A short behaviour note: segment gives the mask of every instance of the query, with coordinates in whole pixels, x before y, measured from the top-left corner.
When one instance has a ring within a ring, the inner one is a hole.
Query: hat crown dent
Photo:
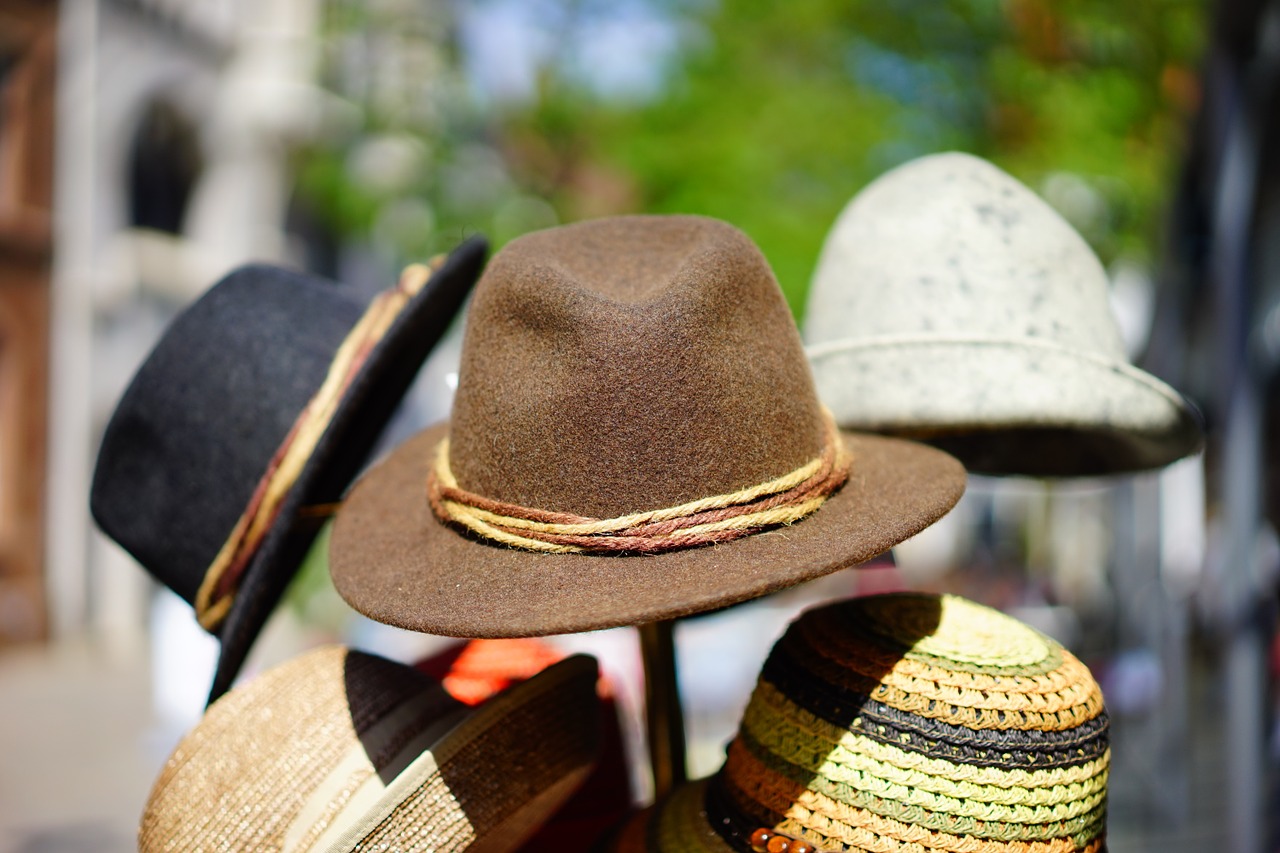
[[[461,487],[488,497],[530,507],[596,517],[614,517],[732,491],[777,477],[808,462],[822,450],[822,415],[796,328],[768,263],[747,236],[724,222],[693,216],[636,216],[596,220],[530,234],[512,242],[494,257],[477,287],[468,323],[450,433],[450,463]]]
[[[175,318],[137,372],[107,426],[96,466],[90,502],[96,522],[148,571],[191,603],[205,572],[234,527],[270,461],[305,406],[323,382],[336,351],[365,308],[352,290],[313,276],[264,265],[250,265],[231,272]]]
[[[808,345],[881,338],[1039,340],[1120,362],[1128,360],[1108,300],[1108,277],[1091,248],[1058,213],[1021,183],[984,159],[954,152],[918,158],[881,176],[856,195],[838,217],[824,245],[813,281],[804,330]]]

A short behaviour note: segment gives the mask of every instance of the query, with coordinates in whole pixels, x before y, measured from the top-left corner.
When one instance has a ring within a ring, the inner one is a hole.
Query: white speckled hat
[[[922,438],[953,453],[973,472],[1038,476],[1088,476],[1160,467],[1196,450],[1202,440],[1197,415],[1176,391],[1128,363],[1108,302],[1106,273],[1086,243],[1056,212],[1016,180],[984,160],[959,152],[919,158],[878,178],[848,204],[827,237],[813,281],[803,330],[819,393],[842,427]]]

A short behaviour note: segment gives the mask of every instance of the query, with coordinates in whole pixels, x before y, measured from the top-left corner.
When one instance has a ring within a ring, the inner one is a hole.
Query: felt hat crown
[[[486,249],[483,239],[473,239],[431,267],[409,267],[398,287],[373,300],[353,287],[274,267],[258,265],[236,269],[173,320],[124,393],[105,431],[89,499],[96,523],[159,581],[197,607],[201,622],[222,640],[211,699],[226,690],[309,547],[322,519],[308,518],[302,508],[339,500],[423,362],[448,325],[479,275]]]
[[[338,647],[325,647],[275,667],[216,701],[202,720],[176,747],[153,786],[140,824],[139,851],[215,849],[343,852],[358,849],[507,851],[517,848],[573,791],[591,769],[597,738],[596,665],[589,656],[570,657],[473,709],[452,699],[439,683],[399,663]]]
[[[469,315],[453,418],[404,443],[357,484],[336,521],[330,567],[339,593],[356,609],[379,621],[430,633],[469,637],[521,636],[574,632],[674,617],[745,600],[870,558],[933,522],[953,505],[963,488],[963,471],[950,457],[917,444],[837,434],[817,399],[796,330],[769,265],[747,237],[727,223],[690,215],[599,219],[526,235],[498,252],[480,281]],[[848,483],[831,485],[845,475],[839,458],[852,456]]]
[[[1108,277],[1088,245],[1055,211],[1013,178],[979,158],[958,152],[920,158],[883,175],[859,193],[841,213],[827,238],[813,280],[803,331],[820,395],[842,426],[921,438],[956,454],[970,470],[991,474],[1090,475],[1159,467],[1197,449],[1201,433],[1190,407],[1174,390],[1128,363],[1108,301]]]
[[[1085,666],[1057,643],[1012,618],[958,597],[907,593],[859,598],[809,611],[792,624],[768,657],[724,766],[714,777],[687,785],[628,823],[615,839],[617,851],[813,853],[817,851],[1098,851],[1104,849],[1106,788],[1109,769],[1108,722],[1100,690]]]

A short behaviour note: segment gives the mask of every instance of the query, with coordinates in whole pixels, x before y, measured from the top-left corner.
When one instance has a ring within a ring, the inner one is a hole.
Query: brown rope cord
[[[348,388],[374,348],[409,301],[444,262],[443,255],[426,265],[414,264],[405,269],[396,286],[376,296],[339,348],[321,387],[304,408],[270,461],[240,518],[205,574],[194,601],[198,622],[209,631],[216,631],[227,616],[244,573],[274,524],[286,498],[330,423]]]
[[[443,522],[465,527],[483,538],[519,549],[557,553],[656,553],[733,540],[776,526],[793,523],[815,512],[848,478],[851,459],[832,416],[824,410],[826,432],[821,454],[787,475],[728,494],[703,498],[673,507],[646,511],[609,519],[594,518],[521,506],[480,496],[458,486],[448,462],[448,438],[441,441],[427,484],[428,499],[435,515]]]

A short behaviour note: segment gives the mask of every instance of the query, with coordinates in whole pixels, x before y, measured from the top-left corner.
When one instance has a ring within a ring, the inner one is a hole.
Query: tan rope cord
[[[825,427],[824,444],[821,454],[787,475],[728,494],[707,497],[675,506],[604,519],[530,508],[486,498],[460,488],[450,469],[448,438],[441,440],[427,486],[430,505],[440,521],[465,527],[481,537],[518,549],[556,553],[616,553],[625,551],[655,553],[732,540],[775,526],[793,523],[815,512],[848,478],[851,458],[832,417],[824,408]]]
[[[194,604],[198,620],[207,630],[216,631],[229,611],[244,572],[274,523],[283,503],[330,423],[348,388],[374,348],[411,298],[419,292],[445,258],[439,256],[426,265],[414,264],[404,270],[396,286],[377,296],[337,350],[324,382],[302,411],[273,457],[230,535],[207,570],[197,593]]]

